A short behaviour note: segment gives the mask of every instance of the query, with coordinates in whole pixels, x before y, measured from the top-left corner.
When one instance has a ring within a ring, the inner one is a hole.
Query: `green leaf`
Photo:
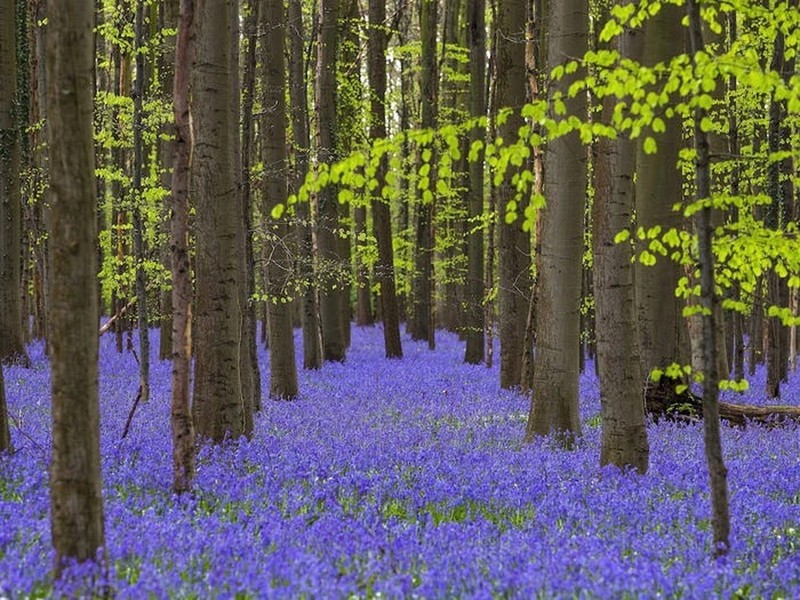
[[[657,153],[657,144],[654,138],[649,136],[644,139],[643,145],[643,149],[646,154],[651,155]]]
[[[624,229],[617,233],[614,238],[614,244],[618,244],[628,240],[630,237],[630,230]]]
[[[285,205],[281,203],[274,205],[271,211],[271,217],[276,220],[281,218],[285,210]]]

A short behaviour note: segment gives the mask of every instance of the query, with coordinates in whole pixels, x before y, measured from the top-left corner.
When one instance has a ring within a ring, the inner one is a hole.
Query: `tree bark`
[[[270,215],[275,205],[286,203],[288,188],[288,168],[286,152],[286,107],[285,98],[286,86],[284,57],[285,51],[286,19],[283,0],[265,0],[262,9],[263,42],[264,94],[262,105],[266,108],[263,123],[264,140],[263,144],[265,165],[262,214]],[[294,399],[298,393],[298,386],[290,299],[292,276],[292,257],[286,246],[290,231],[286,216],[277,219],[268,219],[266,249],[268,256],[267,267],[267,279],[270,367],[270,397],[274,399]]]
[[[506,219],[510,203],[523,201],[515,199],[516,189],[511,183],[512,172],[508,172],[498,189],[499,250],[499,290],[500,384],[504,389],[522,385],[522,363],[524,334],[532,284],[530,272],[531,268],[531,256],[530,233],[523,230],[521,218],[509,223]],[[511,107],[513,111],[504,123],[498,126],[498,135],[508,143],[514,143],[517,139],[519,129],[525,124],[520,111],[527,100],[526,47],[526,0],[502,0],[499,4],[497,28],[497,56],[495,65],[496,89],[496,103],[494,111]],[[514,212],[522,216],[525,207],[521,205]]]
[[[193,54],[194,0],[181,0],[180,3],[173,86],[175,133],[172,185],[172,211],[170,227],[171,268],[172,278],[172,368],[171,383],[172,389],[170,417],[173,447],[173,491],[179,494],[191,490],[195,470],[194,459],[194,446],[195,434],[190,405],[190,380],[192,349],[191,333],[192,323],[192,280],[189,247],[189,181],[191,146],[191,133],[189,99],[189,84]]]
[[[299,255],[297,260],[298,276],[301,280],[301,322],[303,333],[303,365],[305,369],[317,369],[322,367],[322,339],[319,309],[318,283],[315,275],[314,240],[310,206],[307,201],[296,204],[297,220],[297,231]],[[289,24],[288,31],[290,50],[289,79],[290,85],[291,113],[295,158],[294,189],[300,189],[308,170],[310,146],[308,118],[308,103],[306,89],[306,79],[305,55],[303,45],[305,41],[301,0],[289,0]]]
[[[695,223],[698,239],[701,297],[703,312],[704,367],[703,372],[703,404],[705,449],[710,479],[714,552],[715,557],[726,555],[730,547],[730,522],[727,486],[727,469],[723,461],[719,422],[717,342],[718,335],[715,320],[718,314],[719,301],[715,293],[714,258],[712,250],[713,230],[710,207],[705,207],[696,212]],[[703,200],[711,197],[711,176],[708,135],[702,130],[701,123],[706,114],[706,110],[697,107],[694,116],[694,142],[696,153],[695,165],[696,175],[696,200]],[[687,13],[689,24],[689,33],[693,67],[697,67],[695,58],[698,52],[704,51],[700,12],[697,0],[687,0]]]
[[[20,167],[20,131],[17,116],[17,101],[16,0],[0,0],[0,12],[3,16],[0,26],[0,360],[6,364],[16,362],[26,365],[30,363],[24,344],[21,293],[21,237],[22,233],[21,216]]]
[[[540,213],[540,252],[537,272],[536,355],[532,401],[525,439],[530,442],[535,436],[556,433],[567,441],[580,434],[578,403],[579,352],[580,348],[580,305],[582,280],[583,218],[587,186],[587,154],[576,131],[548,142],[545,158],[545,191],[547,203]],[[548,67],[552,68],[574,57],[583,56],[588,48],[588,16],[586,4],[578,0],[566,0],[551,6],[548,24]],[[583,76],[579,68],[576,73],[550,83],[550,94],[563,93],[568,115],[584,118],[587,110],[585,95],[566,97],[566,91],[574,78]]]
[[[55,574],[58,578],[67,560],[94,560],[104,545],[104,531],[100,465],[98,377],[98,327],[96,228],[96,195],[93,135],[93,40],[94,8],[91,0],[61,0],[49,4],[47,46],[47,100],[50,177],[50,223],[49,230],[51,274],[49,336],[51,355],[52,423],[53,441],[50,471],[51,527],[55,556]]]
[[[683,301],[675,297],[674,291],[681,273],[679,265],[672,260],[660,259],[652,267],[637,263],[634,267],[635,300],[637,309],[638,335],[642,375],[646,379],[654,368],[662,368],[674,362],[684,365],[688,360],[688,333],[682,313]],[[680,213],[672,210],[673,204],[683,199],[683,180],[678,165],[678,156],[682,145],[681,120],[677,117],[665,119],[666,131],[657,138],[658,154],[645,154],[640,143],[637,149],[635,190],[636,224],[647,229],[659,224],[664,230],[674,227],[680,229],[683,225]],[[681,25],[682,15],[680,6],[664,5],[659,13],[647,21],[644,27],[643,63],[648,66],[673,58],[684,51],[685,30]]]
[[[483,263],[484,259],[484,228],[481,223],[484,210],[484,163],[482,159],[470,162],[469,169],[467,210],[468,220],[467,251],[467,276],[465,328],[466,334],[465,362],[471,364],[479,364],[484,360],[485,340],[484,332],[485,322],[483,305],[485,292]],[[486,76],[486,53],[485,0],[467,0],[467,41],[469,49],[470,63],[469,105],[471,118],[481,118],[486,116],[485,80]],[[485,139],[485,126],[477,125],[470,130],[470,144],[482,143]]]
[[[615,243],[615,237],[619,232],[631,229],[634,205],[635,142],[624,134],[612,140],[604,138],[598,140],[597,157],[594,167],[595,179],[595,194],[593,212],[594,267],[593,271],[596,318],[595,330],[601,402],[602,435],[600,465],[612,464],[620,468],[632,467],[641,473],[647,472],[649,455],[644,406],[641,399],[642,383],[636,335],[636,321],[633,291],[632,247],[629,242]],[[641,31],[628,29],[617,38],[617,49],[624,58],[640,60]],[[610,120],[616,99],[610,96],[602,100],[603,119]],[[634,1],[626,0],[623,6]]]
[[[334,189],[328,185],[318,193],[317,230],[319,265],[323,282],[320,291],[320,310],[323,346],[323,360],[343,362],[347,358],[342,306],[341,283],[349,274],[342,260],[338,236],[340,224],[338,202]],[[317,140],[318,163],[329,164],[335,159],[336,141],[336,74],[337,66],[338,22],[339,0],[319,0],[319,28],[317,54],[316,90]]]
[[[193,128],[193,143],[191,174],[192,195],[196,203],[196,333],[193,414],[197,435],[216,443],[250,434],[248,412],[251,408],[250,399],[243,396],[242,369],[247,368],[242,359],[242,314],[241,292],[244,281],[242,249],[240,245],[241,214],[238,184],[238,98],[233,85],[237,63],[233,41],[237,31],[238,5],[234,0],[198,0],[195,5],[195,53],[190,97]]]
[[[375,277],[380,286],[379,297],[381,317],[383,322],[383,329],[385,356],[389,358],[402,358],[403,354],[400,335],[399,314],[396,290],[390,206],[387,199],[383,194],[386,184],[387,162],[385,155],[381,160],[376,175],[378,183],[375,194],[371,201],[373,229],[378,247],[378,259],[375,269]],[[370,137],[372,141],[386,137],[386,54],[387,36],[385,31],[386,13],[385,0],[369,0],[368,75],[370,87]]]

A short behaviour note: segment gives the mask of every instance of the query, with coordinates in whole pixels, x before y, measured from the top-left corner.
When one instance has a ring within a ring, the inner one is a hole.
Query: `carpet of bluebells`
[[[137,409],[128,438],[120,439],[137,387],[137,368],[131,353],[116,354],[111,335],[101,338],[102,449],[108,566],[104,584],[119,598],[710,598],[800,598],[800,430],[789,425],[770,430],[722,428],[732,513],[732,551],[725,560],[712,561],[708,490],[700,425],[663,422],[650,425],[651,463],[647,476],[599,468],[599,394],[591,363],[580,383],[584,436],[570,452],[545,439],[526,447],[521,444],[529,402],[525,396],[499,389],[497,369],[462,364],[463,346],[454,335],[438,333],[436,352],[404,338],[404,360],[384,360],[380,328],[355,329],[347,362],[301,373],[302,396],[294,402],[265,402],[252,439],[200,451],[195,494],[178,499],[171,494],[171,446],[169,428],[169,364],[153,359],[152,401]],[[49,446],[49,372],[41,346],[32,346],[32,369],[8,368],[5,372],[15,454],[0,457],[0,599],[77,595],[68,581],[54,589],[49,573],[52,561],[49,532],[47,469]],[[763,373],[737,401],[762,404]],[[800,404],[799,374],[785,390],[783,403]],[[264,354],[261,361],[265,383],[269,366]]]

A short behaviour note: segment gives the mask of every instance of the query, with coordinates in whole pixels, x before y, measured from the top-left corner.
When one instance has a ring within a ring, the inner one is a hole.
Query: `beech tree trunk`
[[[567,441],[580,434],[578,395],[580,336],[580,306],[582,279],[583,219],[587,186],[587,154],[576,131],[548,142],[545,158],[545,191],[547,202],[540,215],[540,238],[536,322],[536,354],[532,400],[525,440],[530,441],[537,435],[557,434]],[[588,48],[588,16],[586,3],[579,0],[566,0],[551,5],[548,26],[548,69],[584,54]],[[573,79],[583,76],[580,68],[576,73],[550,84],[550,94],[563,93],[568,115],[584,117],[587,108],[585,95],[567,97],[566,92]]]
[[[286,203],[288,191],[288,168],[286,152],[286,81],[284,57],[285,51],[286,19],[283,0],[266,0],[262,7],[263,42],[264,92],[262,105],[265,109],[262,129],[264,136],[263,144],[265,165],[262,214],[267,215],[266,251],[268,258],[267,265],[267,279],[270,367],[270,397],[276,399],[294,399],[298,393],[297,371],[292,323],[291,284],[293,277],[293,261],[286,245],[290,237],[290,228],[285,216],[273,220],[269,216],[276,205]]]
[[[8,415],[2,364],[0,361],[0,454],[11,449],[11,440],[10,435]]]
[[[322,365],[322,337],[319,310],[319,288],[315,274],[314,244],[310,205],[306,202],[296,204],[297,220],[297,231],[299,255],[296,262],[298,270],[297,276],[301,279],[302,290],[300,299],[301,307],[301,322],[303,333],[303,365],[305,369],[319,369]],[[306,90],[306,75],[304,45],[305,41],[301,0],[289,0],[289,24],[288,31],[290,51],[289,73],[291,114],[295,159],[294,188],[299,189],[308,170],[310,146],[308,118],[308,104]]]
[[[516,189],[511,183],[513,172],[508,172],[498,189],[499,249],[499,286],[500,384],[504,389],[522,385],[522,370],[523,342],[532,284],[530,272],[531,266],[531,254],[530,233],[523,230],[521,217],[509,223],[505,218],[511,202],[515,202]],[[495,111],[509,107],[514,111],[504,123],[498,126],[498,136],[511,143],[516,141],[519,129],[525,124],[520,111],[527,99],[526,50],[526,0],[502,0],[499,4],[497,29],[497,56],[495,65],[496,81],[496,102]],[[519,199],[520,206],[514,212],[521,216],[525,208]]]
[[[391,214],[388,199],[383,196],[383,191],[386,184],[387,160],[383,156],[376,174],[378,184],[371,202],[374,235],[378,246],[378,260],[375,267],[375,276],[380,287],[379,294],[380,310],[383,326],[385,354],[387,358],[401,358],[403,354],[400,335],[399,314],[395,280],[394,255],[391,222]],[[385,0],[369,0],[368,75],[370,87],[370,139],[375,140],[386,137],[386,53],[387,37],[385,29],[386,13]]]
[[[251,398],[243,396],[242,368],[249,368],[242,358],[242,289],[244,285],[241,206],[238,185],[238,95],[234,87],[239,54],[234,52],[237,31],[238,3],[233,0],[197,0],[195,14],[195,53],[193,69],[192,90],[203,91],[191,95],[193,138],[191,177],[192,194],[196,203],[196,266],[195,367],[193,409],[194,422],[198,436],[216,442],[251,434]]]
[[[701,300],[704,309],[703,318],[703,344],[704,348],[703,363],[703,404],[705,449],[710,479],[713,536],[715,557],[726,555],[730,547],[730,522],[727,485],[727,469],[723,460],[720,433],[718,391],[719,378],[717,352],[717,328],[715,323],[718,313],[719,300],[715,293],[714,259],[712,250],[713,230],[710,207],[704,207],[694,216],[697,235],[700,274]],[[694,144],[696,153],[695,166],[696,200],[702,200],[711,197],[711,171],[708,134],[703,130],[701,123],[706,114],[705,109],[697,107],[694,116]],[[687,0],[686,8],[689,24],[689,33],[693,67],[696,67],[696,54],[704,51],[700,12],[697,0]]]
[[[341,255],[338,231],[340,226],[338,202],[334,188],[328,186],[318,193],[317,233],[319,256],[319,265],[323,281],[320,291],[320,310],[324,361],[344,361],[346,357],[346,343],[344,329],[341,287],[348,274]],[[337,35],[339,5],[338,0],[319,0],[319,32],[318,36],[316,84],[317,148],[319,163],[330,163],[335,159],[336,139],[336,78]]]
[[[642,400],[643,380],[641,376],[636,330],[633,282],[632,248],[629,243],[615,243],[616,234],[632,227],[634,203],[635,142],[623,135],[613,140],[603,138],[598,141],[598,151],[595,166],[595,194],[593,212],[594,267],[593,271],[596,314],[595,328],[601,403],[602,433],[600,461],[602,465],[611,464],[621,468],[632,467],[641,473],[647,472],[649,455],[644,406]],[[629,29],[617,38],[617,49],[624,58],[640,60],[641,31]],[[603,118],[610,120],[615,102],[613,96],[603,99]]]
[[[485,324],[484,313],[484,228],[479,224],[484,210],[484,164],[482,159],[470,162],[469,169],[467,211],[468,216],[467,253],[467,269],[465,335],[466,339],[465,363],[480,364],[484,359],[485,340],[484,331]],[[486,76],[486,53],[485,0],[467,0],[467,41],[470,59],[470,78],[469,99],[470,117],[475,118],[485,117],[486,113],[485,80]],[[485,128],[477,125],[470,130],[470,144],[485,141]]]
[[[61,0],[49,4],[47,46],[47,101],[50,178],[50,224],[49,229],[51,273],[49,330],[52,402],[52,457],[50,467],[51,530],[55,556],[55,574],[58,578],[67,560],[87,561],[98,558],[98,550],[104,546],[104,531],[100,463],[98,379],[98,286],[96,196],[93,127],[94,46],[93,42],[94,8],[92,0]]]
[[[19,362],[26,365],[30,362],[24,344],[21,293],[21,234],[20,149],[20,134],[17,116],[17,103],[16,0],[0,0],[0,14],[2,18],[0,25],[0,362]]]
[[[194,459],[194,445],[195,435],[190,402],[190,380],[192,349],[191,335],[192,319],[192,278],[189,249],[189,175],[192,138],[191,134],[189,100],[189,84],[193,54],[194,0],[180,0],[173,87],[173,97],[175,132],[172,184],[172,212],[170,226],[170,239],[172,286],[172,369],[171,424],[173,448],[173,491],[179,494],[191,490],[195,470]]]

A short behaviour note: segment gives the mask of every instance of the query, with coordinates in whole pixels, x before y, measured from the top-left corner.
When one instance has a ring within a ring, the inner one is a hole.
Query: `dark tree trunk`
[[[466,338],[465,363],[478,364],[484,360],[485,337],[484,332],[485,322],[484,307],[484,228],[480,223],[484,210],[484,165],[483,160],[470,161],[469,170],[467,212],[468,218],[467,253],[467,276],[465,324]],[[467,0],[467,40],[470,56],[470,117],[480,118],[486,116],[485,81],[486,77],[486,51],[485,0]],[[483,143],[485,136],[485,126],[477,125],[470,129],[470,144]]]
[[[719,301],[715,293],[714,266],[712,249],[713,231],[710,206],[696,212],[695,225],[697,231],[701,294],[701,301],[704,308],[703,321],[703,407],[706,456],[710,478],[714,551],[715,557],[727,554],[730,546],[730,522],[727,486],[727,470],[723,460],[720,435],[718,391],[717,329],[714,321],[718,314]],[[703,130],[701,123],[706,114],[706,110],[697,107],[694,116],[694,141],[696,153],[696,200],[708,199],[711,195],[711,176],[708,135]],[[687,10],[693,67],[696,54],[704,51],[700,12],[697,0],[687,0]]]
[[[288,168],[286,152],[286,109],[285,98],[286,86],[284,57],[285,47],[286,18],[283,0],[266,0],[263,5],[262,30],[265,35],[263,43],[264,95],[262,104],[265,108],[262,131],[264,135],[263,152],[265,169],[262,214],[269,216],[276,205],[286,203],[288,190]],[[291,294],[290,286],[292,281],[292,258],[286,245],[291,234],[286,216],[276,219],[267,218],[266,252],[269,257],[267,264],[267,293],[269,329],[270,371],[270,397],[274,399],[294,399],[298,393],[298,386],[292,320],[292,305],[288,300]]]
[[[73,559],[80,561],[93,560],[104,545],[104,532],[99,443],[97,258],[96,245],[96,192],[93,135],[93,3],[89,0],[61,0],[48,11],[47,62],[48,89],[47,100],[50,177],[50,260],[52,275],[49,291],[51,312],[48,336],[50,342],[52,377],[52,457],[50,468],[51,529],[55,555],[55,576],[59,577],[66,562]]]
[[[375,269],[375,276],[380,287],[379,294],[380,310],[383,328],[385,354],[387,358],[401,358],[403,354],[400,335],[399,316],[395,279],[394,257],[389,199],[382,194],[386,183],[387,161],[385,155],[381,160],[375,177],[378,181],[377,192],[371,203],[374,235],[378,246],[378,259]],[[386,51],[387,37],[384,27],[386,16],[385,0],[369,0],[368,74],[371,93],[370,98],[370,139],[375,140],[386,137]]]
[[[192,280],[189,249],[189,167],[191,151],[191,132],[189,108],[189,83],[193,54],[194,0],[180,0],[173,87],[175,134],[173,168],[171,193],[172,199],[172,213],[170,225],[170,236],[172,287],[172,389],[170,418],[173,447],[173,491],[178,494],[190,491],[194,476],[194,445],[195,435],[191,411],[190,394],[192,303]]]

